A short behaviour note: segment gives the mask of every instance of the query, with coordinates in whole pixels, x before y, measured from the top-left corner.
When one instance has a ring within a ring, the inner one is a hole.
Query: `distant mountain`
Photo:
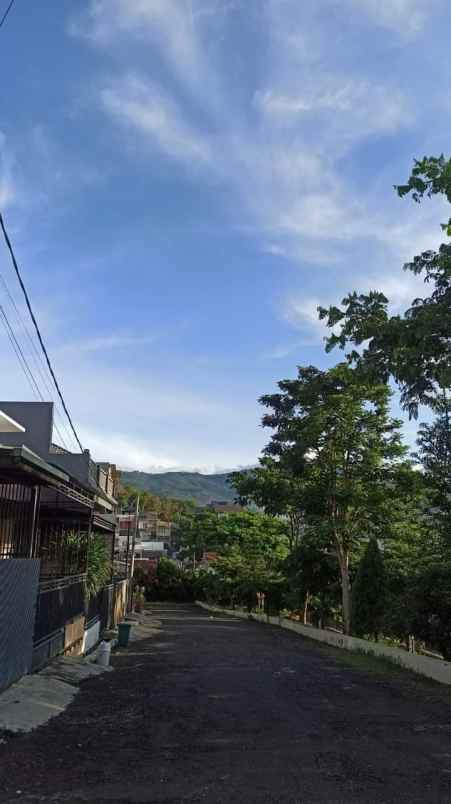
[[[131,485],[139,489],[149,491],[159,496],[185,500],[193,500],[202,506],[214,500],[233,501],[235,497],[234,489],[227,483],[228,474],[216,474],[206,475],[195,472],[169,472],[153,474],[139,471],[123,471],[121,479],[124,485]]]

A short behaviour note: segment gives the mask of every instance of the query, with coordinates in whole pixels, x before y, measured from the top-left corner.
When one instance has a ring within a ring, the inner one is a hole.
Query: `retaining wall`
[[[310,626],[282,617],[272,617],[253,613],[249,614],[245,611],[224,609],[198,601],[196,604],[207,610],[228,615],[242,619],[251,620],[280,627],[295,632],[302,636],[339,648],[384,658],[407,669],[445,684],[451,685],[451,663],[418,654],[412,654],[397,648],[393,648],[377,643]]]

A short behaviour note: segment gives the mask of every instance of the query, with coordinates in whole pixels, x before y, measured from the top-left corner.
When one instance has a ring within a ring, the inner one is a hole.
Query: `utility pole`
[[[134,572],[135,552],[135,548],[137,539],[139,519],[139,501],[140,497],[138,493],[136,498],[135,513],[135,525],[133,533],[132,544],[131,566],[130,570],[129,591],[129,612],[132,608],[133,596],[133,578]]]

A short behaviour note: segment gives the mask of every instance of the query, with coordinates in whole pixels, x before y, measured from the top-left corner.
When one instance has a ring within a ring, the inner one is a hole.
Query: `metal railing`
[[[35,487],[12,483],[0,484],[0,559],[32,557],[35,549],[34,538],[35,520],[39,495],[39,490]]]

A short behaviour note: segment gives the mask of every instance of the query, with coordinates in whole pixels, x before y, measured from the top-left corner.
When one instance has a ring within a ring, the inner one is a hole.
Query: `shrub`
[[[451,564],[436,564],[426,569],[418,575],[414,585],[413,602],[413,613],[412,630],[416,637],[422,639],[431,646],[439,650],[446,661],[451,661]]]
[[[381,627],[384,612],[385,594],[385,583],[383,560],[376,538],[371,538],[360,562],[353,586],[352,593],[352,632],[359,637],[371,635],[377,640]]]

